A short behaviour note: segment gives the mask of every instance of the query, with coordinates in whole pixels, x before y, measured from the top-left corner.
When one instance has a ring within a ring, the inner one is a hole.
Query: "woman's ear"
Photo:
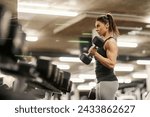
[[[107,22],[106,26],[107,30],[109,28],[109,24]]]

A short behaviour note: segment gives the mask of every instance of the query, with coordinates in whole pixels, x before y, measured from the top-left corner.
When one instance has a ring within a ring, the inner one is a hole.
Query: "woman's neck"
[[[110,37],[113,37],[113,32],[107,32],[105,36],[104,35],[104,40],[105,40]]]

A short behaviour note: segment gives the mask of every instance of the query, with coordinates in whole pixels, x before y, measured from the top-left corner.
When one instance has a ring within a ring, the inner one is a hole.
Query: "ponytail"
[[[109,23],[109,29],[110,33],[112,30],[117,37],[119,35],[119,31],[115,22],[111,14],[109,13],[106,14],[106,15],[108,19]]]
[[[105,24],[107,24],[108,22],[109,26],[109,31],[114,33],[116,35],[114,36],[119,36],[119,31],[115,22],[111,14],[110,13],[106,13],[108,14],[101,16],[96,19],[96,20],[104,23]]]

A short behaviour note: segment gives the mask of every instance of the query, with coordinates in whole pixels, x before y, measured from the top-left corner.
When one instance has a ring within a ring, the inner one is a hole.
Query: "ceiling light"
[[[132,76],[134,78],[141,78],[145,79],[148,78],[148,74],[144,73],[133,73]]]
[[[26,40],[32,42],[34,42],[38,40],[38,37],[36,36],[26,36]]]
[[[118,79],[118,82],[121,83],[131,83],[133,81],[130,79]]]
[[[131,64],[117,64],[114,69],[116,71],[120,71],[129,72],[134,70],[134,66]]]
[[[150,17],[149,16],[145,18],[145,22],[148,23],[150,23]]]
[[[63,62],[74,62],[72,63],[76,62],[77,64],[77,62],[81,63],[82,61],[78,58],[80,57],[59,57],[59,60]],[[94,63],[95,61],[95,59],[92,59],[91,63]]]
[[[96,86],[96,82],[89,82],[89,86],[91,87],[95,87]]]
[[[150,65],[150,60],[137,60],[136,62],[137,64],[146,65]]]
[[[70,69],[70,66],[68,65],[63,64],[59,64],[56,66],[60,69],[66,70]]]
[[[131,78],[130,78],[127,76],[118,76],[117,79],[118,77],[118,82],[121,83],[131,83],[132,82]]]
[[[124,83],[131,83],[133,81],[130,79],[126,79],[125,78]]]
[[[51,15],[66,16],[76,16],[79,14],[76,12],[63,10],[53,9],[43,9],[37,8],[39,9],[32,8],[22,7],[18,7],[18,12],[23,13],[39,14],[47,15]]]
[[[86,41],[76,40],[70,40],[66,42],[73,43],[79,43],[88,44],[89,42],[90,41]]]
[[[70,80],[74,83],[83,83],[85,80],[84,79],[76,78],[70,78]]]
[[[59,57],[59,60],[63,62],[80,62],[82,61],[78,58],[80,57]]]
[[[118,47],[124,47],[135,48],[139,45],[137,43],[133,42],[117,42]]]
[[[42,3],[30,2],[18,2],[19,7],[22,6],[35,7],[44,7],[48,8],[50,6],[46,3]]]
[[[81,91],[84,90],[82,91],[90,90],[94,87],[84,84],[86,85],[80,85],[76,88]]]
[[[134,30],[129,32],[128,31],[128,35],[134,35],[139,34],[140,31],[136,31]]]
[[[144,28],[140,27],[128,27],[122,26],[118,26],[118,29],[129,30],[133,30],[140,31]]]
[[[146,28],[150,28],[150,25],[146,25]]]

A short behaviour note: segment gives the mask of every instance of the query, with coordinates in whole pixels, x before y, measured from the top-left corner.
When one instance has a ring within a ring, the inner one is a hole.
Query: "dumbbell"
[[[52,67],[51,58],[47,57],[44,57],[42,56],[38,58],[36,64],[36,69],[39,73],[39,76],[43,78],[48,81],[51,76],[52,72],[52,68],[53,70],[56,69]]]
[[[66,71],[62,71],[62,76],[61,74],[62,77],[59,83],[59,88],[63,93],[70,92],[72,87],[72,81],[70,81],[71,74],[70,73]]]
[[[17,63],[18,65],[18,72],[21,76],[25,76],[27,81],[27,78],[31,79],[29,78],[35,78],[37,75],[36,66],[35,65],[24,62],[19,62]]]
[[[83,63],[87,64],[87,65],[91,63],[93,56],[89,53],[83,53],[82,55],[81,53],[80,59]],[[101,37],[96,36],[92,39],[92,43],[94,44],[95,48],[96,46],[100,48],[103,47],[103,41],[104,43],[103,39],[99,38]]]
[[[52,85],[61,91],[67,93],[65,92],[69,92],[71,91],[72,83],[70,80],[70,78],[71,74],[69,72],[63,71],[56,67],[58,66],[54,64],[52,64],[50,58],[49,60],[41,57],[39,59],[38,57],[37,64],[37,71],[39,72],[39,76],[43,78],[47,81]]]
[[[54,84],[58,89],[61,85],[61,83],[63,79],[63,71],[59,69],[59,71],[57,75],[57,78],[55,78],[54,83]]]
[[[9,10],[2,4],[0,4],[0,45],[3,45],[7,39],[8,33],[10,26],[10,21],[12,17],[12,13],[9,11],[11,10]]]
[[[57,81],[59,77],[59,75],[60,69],[56,67],[58,66],[53,64],[52,65],[51,58],[45,57],[39,57],[37,60],[37,63],[36,67],[37,65],[36,70],[39,72],[39,76],[51,84],[51,85],[56,86],[57,85]]]

